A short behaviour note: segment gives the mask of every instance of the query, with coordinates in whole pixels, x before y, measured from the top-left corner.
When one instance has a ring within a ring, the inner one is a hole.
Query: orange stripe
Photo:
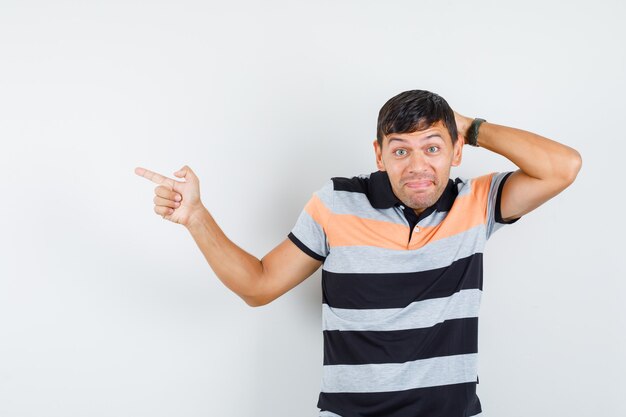
[[[327,232],[328,243],[331,248],[337,246],[372,246],[400,250],[406,248],[406,242],[408,238],[408,227],[403,225],[382,221],[362,218],[354,215],[345,215],[334,215],[331,223],[331,227]]]
[[[324,204],[315,193],[307,203],[303,209],[313,218],[313,220],[326,230],[326,223],[331,214],[331,212]]]
[[[409,230],[408,226],[377,220],[367,219],[352,215],[333,215],[331,227],[326,231],[330,247],[339,246],[371,246],[396,250],[412,250],[420,248],[430,242],[449,237],[466,231],[478,225],[486,223],[487,215],[487,199],[492,173],[472,180],[470,194],[458,197],[444,221],[437,226],[425,227],[420,228],[420,232],[414,233],[409,244],[408,237]]]

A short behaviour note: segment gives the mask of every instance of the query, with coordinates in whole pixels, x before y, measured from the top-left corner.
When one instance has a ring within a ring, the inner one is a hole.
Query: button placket
[[[415,223],[412,227],[412,221],[408,217],[416,217],[412,209],[408,208],[402,204],[400,204],[396,207],[398,207],[403,215],[402,217],[404,218],[405,224],[407,224],[409,229],[408,239],[406,243],[406,248],[409,249],[411,240],[413,233],[419,232],[420,228]],[[410,215],[407,215],[407,211],[411,210]]]

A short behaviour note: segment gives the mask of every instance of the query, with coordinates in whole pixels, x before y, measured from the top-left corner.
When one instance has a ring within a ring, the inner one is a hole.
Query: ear
[[[373,142],[374,150],[375,151],[376,163],[378,170],[383,171],[385,171],[384,162],[383,164],[382,157],[382,150],[378,144],[378,142],[376,138]]]
[[[462,152],[464,144],[464,138],[460,135],[459,134],[457,140],[454,145],[453,150],[453,157],[452,161],[451,166],[458,166],[461,164],[462,158]]]

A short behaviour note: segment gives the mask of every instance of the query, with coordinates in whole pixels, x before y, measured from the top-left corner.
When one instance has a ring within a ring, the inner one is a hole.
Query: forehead
[[[438,121],[426,129],[408,133],[391,133],[384,137],[384,141],[388,144],[415,143],[417,143],[428,140],[439,140],[451,145],[452,143],[448,130],[442,121]]]

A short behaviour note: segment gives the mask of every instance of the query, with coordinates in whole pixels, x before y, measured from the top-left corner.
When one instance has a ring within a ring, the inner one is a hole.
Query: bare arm
[[[516,165],[519,169],[512,174],[506,181],[502,190],[501,203],[501,213],[503,220],[508,221],[519,217],[535,209],[567,188],[575,179],[581,167],[582,161],[580,154],[574,149],[555,141],[527,131],[486,122],[480,125],[477,141],[479,146],[504,156]],[[473,119],[462,116],[455,112],[460,140],[466,140],[468,129]]]
[[[284,241],[271,251],[261,260],[243,250],[226,237],[200,199],[199,179],[187,165],[173,174],[186,180],[178,181],[141,167],[135,168],[135,173],[159,185],[155,190],[154,211],[165,219],[184,226],[188,229],[210,266],[218,277],[227,287],[238,295],[250,306],[261,306],[274,300],[300,283],[316,271],[322,262],[314,259],[307,255],[288,239]]]
[[[230,289],[237,294],[250,306],[261,306],[269,303],[299,284],[311,275],[321,266],[322,262],[314,259],[307,255],[287,238],[260,260],[239,247],[226,237],[206,208],[190,221],[188,229],[210,266],[221,281]]]

